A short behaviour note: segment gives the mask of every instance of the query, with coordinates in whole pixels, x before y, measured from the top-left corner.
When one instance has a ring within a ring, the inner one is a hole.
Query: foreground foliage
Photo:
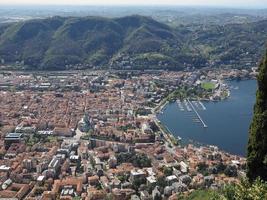
[[[248,147],[247,162],[248,166],[248,170],[247,174],[250,180],[251,181],[255,180],[259,175],[263,180],[267,181],[267,57],[266,55],[259,67],[258,84],[258,89],[256,99],[256,103],[254,107],[254,117],[252,123],[250,127],[250,133]]]
[[[194,191],[194,192],[187,196],[179,196],[178,199],[185,200],[263,200],[267,199],[267,183],[262,181],[258,177],[252,184],[246,179],[242,180],[240,184],[236,184],[226,185],[223,189],[218,191],[214,190],[200,190]]]

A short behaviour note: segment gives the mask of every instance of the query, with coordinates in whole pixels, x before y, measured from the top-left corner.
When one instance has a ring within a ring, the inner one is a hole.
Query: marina
[[[192,110],[187,100],[184,100],[183,102],[186,108],[186,109],[188,112],[192,112]]]
[[[203,108],[198,100],[190,100],[208,128],[203,128],[203,125],[195,113],[196,112],[188,112],[184,105],[183,100],[181,100],[181,104],[186,109],[182,112],[176,102],[168,104],[165,109],[164,114],[158,114],[158,118],[164,126],[168,127],[175,137],[180,136],[185,143],[190,140],[204,144],[208,144],[215,145],[224,150],[239,155],[245,155],[248,135],[249,126],[251,122],[253,107],[255,100],[255,94],[257,86],[257,82],[254,80],[248,80],[244,81],[229,81],[227,85],[231,86],[231,95],[228,99],[216,102],[210,101],[201,101]],[[193,101],[197,101],[198,107],[197,107]]]
[[[192,102],[197,109],[200,109],[200,104],[196,101],[192,101]]]
[[[200,115],[197,111],[193,105],[190,100],[187,99],[188,104],[189,103],[196,114],[199,120],[202,124],[204,128],[208,128],[207,124],[204,122]]]
[[[180,110],[181,111],[185,111],[181,101],[178,99],[176,100],[178,101],[176,101]]]
[[[177,98],[176,102],[178,106],[180,111],[184,112],[186,111],[191,113],[192,112],[196,113],[189,116],[192,117],[192,121],[195,123],[200,123],[202,124],[204,128],[206,128],[208,127],[206,123],[205,123],[200,115],[197,110],[206,110],[206,108],[202,102],[200,101],[191,101],[188,99],[182,101],[178,99]]]

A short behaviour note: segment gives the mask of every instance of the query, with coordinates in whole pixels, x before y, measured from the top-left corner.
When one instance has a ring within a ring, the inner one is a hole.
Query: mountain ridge
[[[257,55],[253,62],[260,56],[261,50],[263,44],[255,40],[251,41],[246,39],[246,35],[257,31],[260,39],[264,38],[267,31],[267,20],[248,24],[238,24],[223,26],[211,26],[207,28],[200,27],[196,30],[192,30],[192,27],[185,27],[183,26],[174,28],[148,17],[137,15],[115,18],[110,18],[90,16],[86,17],[62,17],[56,16],[43,19],[37,19],[0,26],[0,60],[6,64],[12,64],[17,63],[19,68],[28,69],[55,70],[97,68],[109,67],[117,69],[126,69],[130,68],[137,69],[163,69],[180,70],[187,66],[194,66],[199,67],[207,65],[211,63],[211,59],[217,60],[229,58],[235,60],[234,56],[243,54],[242,48],[251,51],[258,48]],[[240,45],[240,51],[233,52],[229,44],[237,42],[240,37],[244,44]],[[220,42],[224,45],[222,50],[219,48]],[[264,27],[260,31],[259,27]],[[228,34],[232,37],[228,39]],[[207,40],[211,35],[211,39]]]

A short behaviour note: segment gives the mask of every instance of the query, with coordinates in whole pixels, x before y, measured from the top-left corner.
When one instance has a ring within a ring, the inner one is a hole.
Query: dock
[[[187,100],[184,100],[184,104],[188,112],[192,112],[192,110],[189,105]]]
[[[198,118],[203,125],[204,128],[208,128],[208,127],[202,119],[201,117],[193,105],[190,101],[190,100],[187,99],[187,101],[191,106],[193,110],[196,114]]]
[[[200,101],[197,102],[201,105],[201,106],[203,110],[206,110],[206,108],[202,102]]]

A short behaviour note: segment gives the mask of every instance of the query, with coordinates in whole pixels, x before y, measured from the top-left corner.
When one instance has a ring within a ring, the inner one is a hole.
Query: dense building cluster
[[[0,198],[35,199],[86,199],[90,200],[113,199],[131,199],[135,200],[160,199],[176,199],[179,194],[188,193],[198,188],[221,188],[224,184],[238,181],[237,177],[244,176],[244,167],[246,163],[244,158],[226,153],[213,146],[206,146],[180,145],[173,136],[167,133],[157,120],[156,113],[175,91],[181,87],[198,87],[203,82],[215,80],[217,86],[209,93],[211,97],[218,94],[218,90],[222,87],[228,88],[222,84],[222,75],[231,74],[223,71],[214,71],[176,72],[154,71],[147,72],[135,71],[123,72],[119,71],[111,72],[102,71],[86,72],[52,72],[48,73],[40,72],[32,73],[6,72],[0,73],[0,131],[1,135],[0,146]],[[254,72],[232,71],[232,74],[237,73],[243,77],[251,76]]]

